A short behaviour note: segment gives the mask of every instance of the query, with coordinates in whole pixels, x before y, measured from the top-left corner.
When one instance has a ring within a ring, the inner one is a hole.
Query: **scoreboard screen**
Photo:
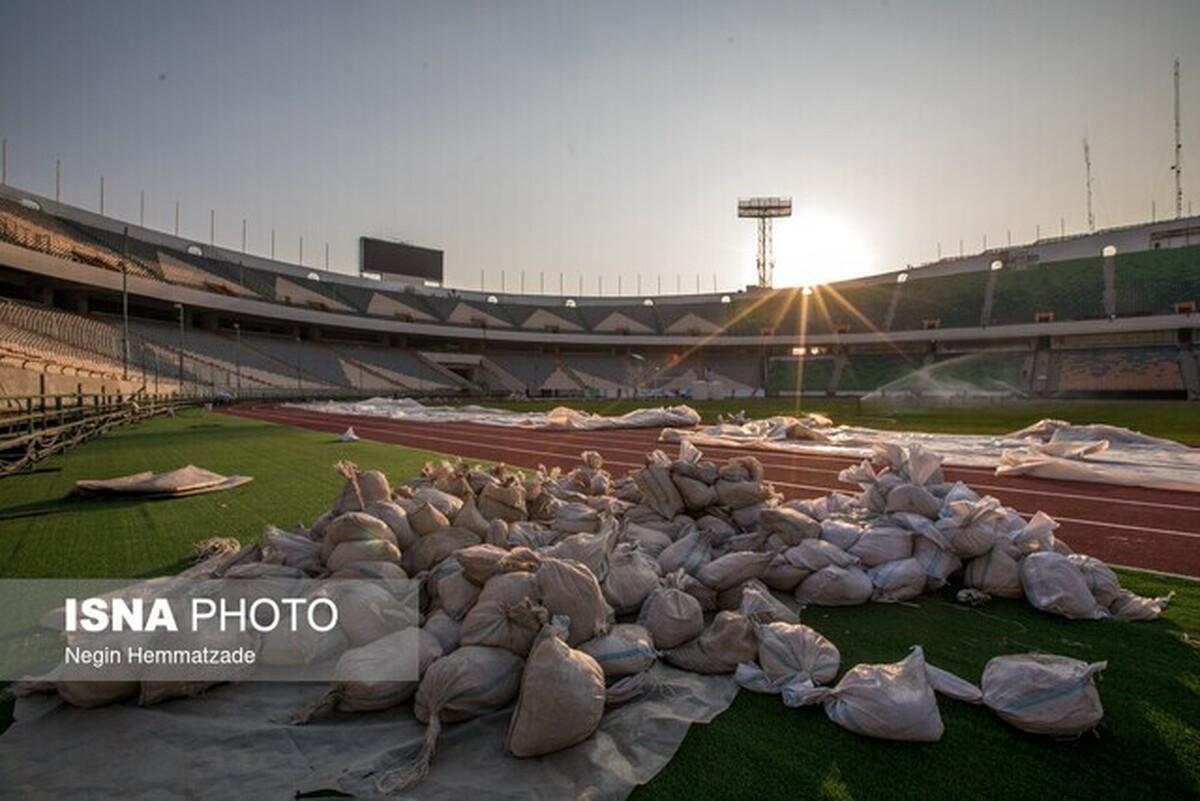
[[[360,237],[360,273],[376,273],[385,278],[389,276],[401,276],[421,279],[439,283],[443,282],[443,251],[367,237]]]

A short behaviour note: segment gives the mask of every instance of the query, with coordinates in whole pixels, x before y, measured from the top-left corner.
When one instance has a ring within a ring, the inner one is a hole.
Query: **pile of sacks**
[[[856,734],[883,739],[913,742],[938,742],[945,730],[935,695],[986,706],[1007,723],[1023,731],[1058,737],[1077,737],[1096,728],[1103,718],[1103,707],[1093,678],[1108,666],[1103,662],[1089,664],[1069,657],[1045,654],[1015,654],[996,657],[986,664],[981,687],[928,664],[919,645],[902,661],[888,664],[860,664],[850,669],[834,687],[821,686],[836,674],[836,660],[831,672],[822,658],[832,646],[815,647],[820,635],[770,635],[776,642],[809,643],[808,651],[785,650],[785,683],[782,692],[784,703],[794,708],[820,704],[831,721]],[[774,685],[758,683],[769,676],[766,660],[762,666],[740,664],[736,677],[743,687],[760,692],[779,691]]]
[[[956,573],[970,592],[1027,599],[1039,609],[1079,618],[1153,619],[1167,599],[1142,599],[1120,588],[1115,575],[1097,560],[1073,554],[1054,536],[1055,522],[1040,513],[1029,521],[961,483],[945,483],[937,457],[921,448],[878,447],[874,458],[840,474],[861,492],[784,503],[753,456],[736,457],[717,465],[685,441],[676,460],[654,451],[645,466],[622,477],[611,476],[598,453],[585,452],[573,471],[539,469],[531,474],[445,462],[427,465],[420,477],[393,488],[384,474],[339,464],[345,482],[331,509],[307,528],[265,530],[262,542],[192,567],[188,575],[215,577],[274,575],[419,580],[421,626],[397,631],[385,581],[359,605],[364,614],[336,667],[333,686],[292,719],[298,725],[336,709],[358,713],[412,702],[415,716],[427,725],[426,741],[411,762],[380,771],[380,790],[393,791],[416,784],[429,771],[441,727],[515,705],[505,746],[514,756],[534,757],[574,745],[594,733],[606,708],[626,703],[655,688],[651,670],[660,659],[681,669],[708,674],[733,673],[743,688],[780,695],[791,706],[822,704],[831,719],[863,734],[901,739],[936,739],[941,733],[932,691],[987,704],[1007,720],[1035,731],[1076,734],[1095,725],[1102,713],[1090,677],[1104,666],[1017,655],[984,672],[982,689],[926,665],[919,649],[896,665],[857,666],[830,688],[842,665],[838,647],[808,626],[776,594],[790,594],[801,606],[903,601],[944,586]],[[1072,732],[1028,717],[1040,705],[1026,693],[1033,688],[1093,710],[1068,717],[1053,709],[1045,719],[1070,717]],[[371,668],[416,651],[419,675],[412,681],[377,681]],[[317,661],[328,644],[293,646],[293,659]],[[871,729],[861,721],[894,721]]]
[[[850,499],[837,495],[793,505],[821,523],[820,537],[841,551],[825,550],[839,560],[826,580],[807,577],[795,589],[800,603],[855,603],[867,600],[905,600],[945,585],[950,577],[956,574],[967,591],[962,599],[978,603],[991,597],[1024,598],[1037,609],[1075,619],[1155,620],[1170,598],[1146,599],[1121,588],[1118,577],[1100,560],[1073,552],[1064,542],[1053,535],[1059,524],[1040,511],[1028,521],[993,497],[981,497],[963,482],[945,483],[939,457],[917,445],[907,449],[894,445],[877,445],[874,458],[840,473],[840,480],[858,485],[862,493]]]

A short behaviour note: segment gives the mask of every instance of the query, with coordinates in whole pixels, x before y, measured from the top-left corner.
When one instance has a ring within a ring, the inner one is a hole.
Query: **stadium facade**
[[[122,392],[155,391],[256,395],[379,394],[578,396],[848,395],[921,400],[1010,396],[1199,398],[1200,218],[1192,217],[1039,240],[863,278],[813,287],[645,297],[546,296],[475,292],[338,274],[266,259],[128,224],[0,185],[0,395],[67,392],[99,384]]]

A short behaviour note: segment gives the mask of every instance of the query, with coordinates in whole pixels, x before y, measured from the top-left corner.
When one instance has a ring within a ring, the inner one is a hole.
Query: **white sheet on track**
[[[463,422],[510,427],[568,430],[595,430],[642,427],[662,427],[661,440],[667,442],[690,441],[698,447],[732,447],[841,456],[858,459],[871,457],[875,443],[893,443],[907,447],[917,442],[942,457],[945,465],[994,469],[998,475],[1017,475],[1186,491],[1200,491],[1200,450],[1110,425],[1075,425],[1059,420],[1043,420],[1023,430],[1003,435],[959,435],[888,431],[862,427],[838,426],[817,414],[799,418],[785,416],[696,428],[701,416],[688,406],[641,409],[616,417],[587,414],[561,406],[548,412],[518,412],[479,406],[426,406],[412,399],[373,398],[365,401],[286,404],[289,408],[328,413],[362,415],[417,422]]]
[[[0,739],[0,798],[43,799],[78,798],[292,798],[297,793],[343,792],[359,797],[376,797],[373,772],[406,763],[419,748],[426,728],[411,716],[411,706],[375,713],[336,713],[303,727],[275,724],[324,693],[325,685],[261,684],[217,687],[201,698],[175,700],[149,708],[127,703],[96,709],[71,708],[50,695],[18,698],[14,724]],[[577,746],[538,759],[516,759],[503,753],[512,705],[484,718],[443,726],[429,777],[412,790],[421,799],[557,799],[564,798],[621,799],[660,771],[680,746],[691,722],[710,722],[730,705],[738,689],[731,676],[701,676],[659,664],[653,669],[661,685],[645,699],[606,712],[598,732]]]
[[[285,407],[323,413],[358,415],[416,422],[464,422],[509,427],[584,430],[597,430],[621,428],[680,426],[694,426],[700,422],[700,415],[685,405],[635,410],[621,416],[607,416],[584,413],[565,407],[558,407],[548,412],[519,412],[473,405],[461,406],[426,406],[412,399],[391,399],[378,397],[356,402],[324,402],[284,404]]]
[[[698,447],[730,447],[869,458],[876,443],[910,446],[916,442],[943,457],[944,465],[995,469],[997,475],[1019,475],[1196,492],[1200,490],[1200,450],[1173,441],[1151,437],[1127,429],[1104,425],[1075,426],[1063,421],[1045,420],[1020,431],[1000,436],[938,434],[888,431],[848,426],[835,426],[825,419],[815,416],[803,418],[779,417],[686,430],[675,428],[662,431],[662,442],[689,441]]]

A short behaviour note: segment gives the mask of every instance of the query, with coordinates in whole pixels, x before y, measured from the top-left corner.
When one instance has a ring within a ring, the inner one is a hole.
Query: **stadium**
[[[508,430],[474,423],[389,420],[312,410],[311,401],[395,397],[435,402],[592,404],[601,412],[685,400],[709,411],[739,407],[764,417],[772,406],[895,414],[903,427],[905,411],[993,417],[997,408],[1056,402],[1055,409],[1120,414],[1118,407],[1071,406],[1080,399],[1121,399],[1139,420],[1148,403],[1184,404],[1197,398],[1194,299],[1200,296],[1200,219],[1138,225],[999,249],[863,279],[813,287],[638,298],[499,295],[426,286],[422,276],[347,278],[240,254],[136,227],[5,186],[0,202],[6,484],[34,479],[14,493],[27,501],[7,508],[8,576],[94,575],[98,563],[107,575],[174,572],[191,542],[218,531],[250,544],[260,541],[256,524],[219,510],[216,527],[193,516],[214,513],[209,503],[177,517],[150,510],[149,530],[161,532],[144,555],[112,553],[66,534],[62,512],[94,532],[120,530],[148,512],[62,508],[60,481],[43,479],[168,469],[180,460],[255,476],[251,519],[318,515],[334,476],[300,482],[271,462],[285,451],[308,471],[332,458],[320,449],[301,455],[256,426],[310,428],[323,444],[348,425],[367,439],[417,448],[397,454],[339,445],[339,453],[402,477],[439,454],[575,473],[581,449],[603,452],[607,469],[637,471],[644,455],[659,447],[657,427],[572,433]],[[1178,594],[1168,614],[1195,614],[1195,586],[1185,577],[1200,574],[1192,546],[1195,494],[1152,489],[1034,478],[1007,478],[992,491],[1067,522],[1062,541],[1111,563],[1164,572],[1121,571],[1120,581],[1150,595]],[[705,743],[692,735],[666,771],[638,795],[689,793],[695,768],[763,726],[794,726],[745,694]],[[757,456],[785,498],[840,491],[832,472],[846,457],[780,456],[718,441],[713,454]],[[947,651],[936,644],[955,628],[940,610],[921,620],[872,621],[855,635],[873,644],[864,653],[893,652],[911,625],[929,626],[923,644],[946,665]],[[63,543],[75,568],[16,556],[32,536]],[[753,781],[767,795],[793,781],[817,781],[802,768],[783,766]],[[1011,759],[1040,759],[1039,743],[992,744]],[[950,477],[987,484],[990,470],[956,468]],[[231,407],[220,423],[196,409],[215,402]],[[1184,774],[1161,779],[1168,793],[1195,779]],[[136,432],[166,422],[157,446]],[[198,427],[212,443],[185,445],[182,437]],[[814,749],[823,732],[792,733]],[[604,760],[575,777],[608,775]],[[1131,770],[1156,751],[1129,758]],[[1006,639],[1004,623],[985,636]],[[128,424],[132,452],[119,443]],[[1094,646],[1112,651],[1107,633]],[[968,712],[962,728],[979,732]],[[134,503],[184,504],[198,499]],[[287,401],[309,401],[303,412]]]
[[[72,3],[21,6],[1,48],[0,227],[0,798],[787,798],[1180,798],[1200,796],[1200,223],[1184,193],[1179,60],[1174,63],[1174,159],[1150,133],[1167,112],[1128,53],[1192,52],[1195,10],[1012,11],[748,4],[680,14],[678,8],[387,4],[150,6],[113,11]],[[61,179],[57,148],[98,175],[99,202]],[[994,235],[927,260],[911,255],[976,225]],[[830,229],[869,216],[879,261]],[[164,223],[167,192],[206,212],[204,227]],[[1082,184],[1061,155],[1088,122]],[[241,218],[241,247],[216,223]],[[1086,225],[1067,215],[1086,189]],[[744,185],[798,196],[738,196]],[[1094,188],[1092,144],[1106,170]],[[1045,64],[1041,37],[1064,52]],[[1171,177],[1174,214],[1159,214]]]
[[[1200,218],[1184,218],[1037,241],[825,286],[779,289],[752,287],[732,293],[627,297],[510,295],[431,287],[416,267],[382,278],[365,262],[358,278],[272,261],[128,225],[5,186],[0,192],[5,394],[137,393],[248,397],[407,394],[474,397],[651,397],[877,396],[1200,399],[1195,338],[1200,281]]]

